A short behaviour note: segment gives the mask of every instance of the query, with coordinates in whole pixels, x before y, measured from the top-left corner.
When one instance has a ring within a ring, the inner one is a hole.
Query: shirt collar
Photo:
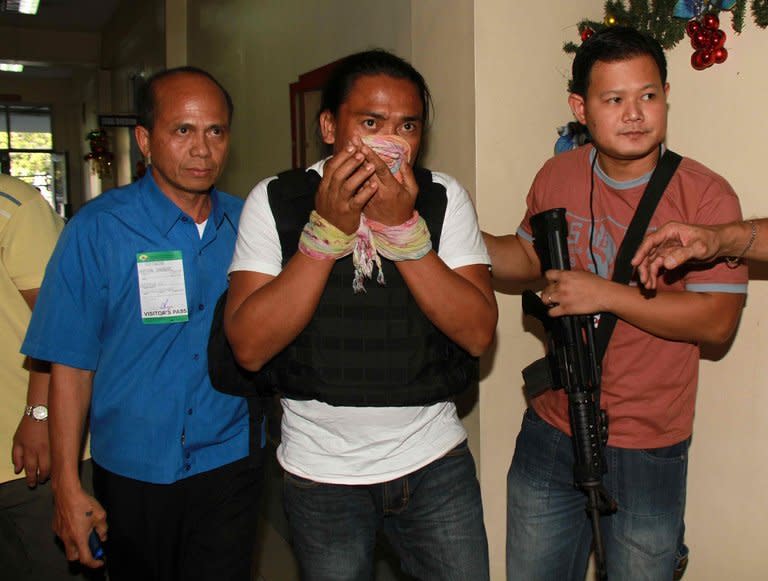
[[[656,167],[643,175],[634,179],[626,181],[619,181],[612,178],[607,175],[600,166],[599,160],[595,163],[595,158],[597,154],[597,150],[593,146],[589,155],[589,159],[590,165],[594,163],[595,174],[602,181],[610,187],[617,190],[628,190],[648,183]],[[663,155],[666,149],[663,143],[661,146],[660,155]]]
[[[159,231],[166,235],[177,222],[185,217],[191,220],[193,219],[184,212],[162,192],[154,179],[151,166],[150,166],[144,176],[138,183],[146,204],[150,220]],[[218,190],[214,187],[210,191],[211,203],[211,211],[208,218],[218,229],[225,218],[229,218],[221,205]]]
[[[322,159],[316,162],[306,170],[314,170],[319,174],[321,178],[323,177],[324,167],[326,163],[330,160],[332,156],[327,157]]]

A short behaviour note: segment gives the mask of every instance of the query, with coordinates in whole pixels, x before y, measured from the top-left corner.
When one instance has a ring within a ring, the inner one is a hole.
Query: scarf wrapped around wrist
[[[299,249],[303,254],[317,260],[331,259],[336,260],[352,253],[355,273],[353,281],[353,289],[355,293],[365,292],[364,284],[365,278],[371,279],[373,275],[374,263],[378,269],[377,283],[381,285],[386,284],[381,264],[381,256],[394,261],[422,259],[432,248],[430,234],[425,221],[416,211],[405,223],[394,226],[388,226],[370,219],[362,213],[358,230],[353,234],[347,235],[313,210],[300,238]]]

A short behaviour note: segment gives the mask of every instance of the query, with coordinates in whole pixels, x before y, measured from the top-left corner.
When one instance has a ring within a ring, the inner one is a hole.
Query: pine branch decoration
[[[664,49],[670,49],[677,45],[685,36],[686,19],[673,17],[678,0],[627,0],[607,0],[604,5],[604,19],[600,21],[585,19],[579,22],[577,26],[583,42],[592,33],[612,25],[629,26],[647,33],[656,39]],[[762,28],[768,28],[768,0],[751,0],[751,13],[756,24]],[[732,10],[732,27],[737,34],[742,31],[747,10],[748,0],[738,0]],[[721,11],[717,6],[722,5],[714,0],[703,0],[706,11],[717,13]],[[566,53],[575,53],[580,45],[569,41],[564,44],[563,49]]]
[[[745,17],[747,0],[738,0],[735,6],[732,11],[732,27],[734,31],[738,34],[742,32]]]
[[[752,5],[752,13],[754,20],[759,27],[764,28],[768,27],[768,0],[753,0]]]

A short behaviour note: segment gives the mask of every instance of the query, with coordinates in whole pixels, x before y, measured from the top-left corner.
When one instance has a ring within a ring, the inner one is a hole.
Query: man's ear
[[[146,159],[150,158],[150,144],[149,131],[144,127],[140,125],[137,125],[134,130],[134,132],[137,144],[144,158]]]
[[[568,103],[576,120],[583,125],[587,125],[585,113],[585,98],[575,93],[571,93],[568,99]]]
[[[333,115],[330,111],[326,110],[319,115],[319,120],[321,135],[324,143],[332,146],[335,142],[336,122]]]

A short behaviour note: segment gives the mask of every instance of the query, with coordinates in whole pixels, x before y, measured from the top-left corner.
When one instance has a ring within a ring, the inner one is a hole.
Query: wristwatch
[[[32,406],[30,405],[25,406],[24,414],[30,417],[34,420],[38,422],[42,422],[48,420],[48,409],[47,405],[40,404]]]

